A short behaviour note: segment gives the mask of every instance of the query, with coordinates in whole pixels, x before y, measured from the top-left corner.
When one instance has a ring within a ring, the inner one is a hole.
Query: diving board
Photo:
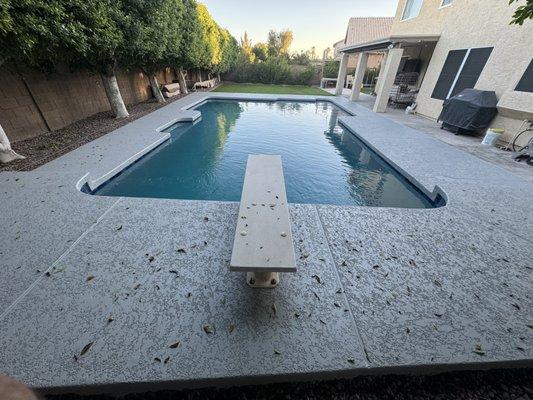
[[[253,287],[275,287],[279,282],[279,272],[296,272],[296,264],[285,187],[281,158],[279,155],[249,155],[246,169],[230,266],[231,271],[247,272],[247,283]]]

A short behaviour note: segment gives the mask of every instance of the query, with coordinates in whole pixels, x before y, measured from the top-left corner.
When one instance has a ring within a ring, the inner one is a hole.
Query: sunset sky
[[[271,29],[279,30],[290,29],[294,32],[294,41],[290,51],[308,50],[315,45],[317,49],[317,54],[321,54],[322,50],[344,37],[349,17],[393,16],[396,10],[397,0],[268,0],[264,1],[250,0],[199,0],[207,5],[213,17],[220,26],[228,28],[233,35],[239,40],[246,30],[254,43],[266,40],[267,33]]]

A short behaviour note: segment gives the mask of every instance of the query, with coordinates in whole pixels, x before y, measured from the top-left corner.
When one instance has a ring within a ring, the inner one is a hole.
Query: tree
[[[116,71],[119,64],[124,59],[126,39],[118,23],[124,19],[124,15],[120,7],[121,3],[114,0],[59,0],[69,5],[75,21],[79,21],[84,35],[85,47],[75,47],[74,60],[70,65],[91,70],[100,74],[107,97],[116,118],[125,118],[129,115],[121,95],[116,76]]]
[[[178,28],[183,12],[183,3],[179,0],[122,0],[122,6],[123,20],[118,23],[127,39],[124,44],[126,61],[130,66],[138,67],[148,76],[152,92],[159,103],[165,101],[157,81],[156,73],[167,66],[170,57],[168,53],[178,52],[181,39]]]
[[[511,20],[511,24],[523,25],[524,21],[528,19],[533,19],[533,0],[527,0],[525,5],[522,5],[517,8]],[[519,1],[520,0],[509,0],[509,5]]]
[[[253,51],[252,43],[248,36],[247,32],[245,30],[244,36],[241,38],[240,43],[241,53],[247,62],[253,62],[255,58],[255,55]]]
[[[216,65],[220,63],[221,57],[221,51],[219,39],[219,28],[209,13],[205,5],[201,4],[197,4],[197,11],[201,44],[197,60],[196,67],[203,69],[212,70]]]
[[[0,126],[0,163],[7,163],[19,159],[24,159],[25,157],[18,154],[11,148],[11,145],[8,137],[1,125]]]
[[[70,47],[79,43],[80,47],[84,45],[83,36],[80,31],[80,24],[76,21],[72,20],[68,12],[63,5],[56,2],[33,1],[29,0],[18,1],[14,0],[5,0],[0,3],[0,59],[0,65],[7,63],[14,65],[23,64],[47,72],[52,71],[61,59],[71,54]],[[0,162],[8,162],[23,158],[12,150],[10,142],[4,130],[0,125]],[[62,45],[68,44],[67,49]]]
[[[281,55],[287,55],[293,40],[293,33],[289,30],[285,30],[278,33],[274,30],[270,30],[267,38],[267,42],[269,49],[269,55],[277,57]]]
[[[174,66],[178,67],[178,79],[182,93],[187,94],[188,92],[185,77],[185,70],[199,67],[202,50],[202,35],[198,18],[197,4],[195,0],[182,0],[183,6],[183,15],[177,28],[180,32],[181,38],[179,46],[175,47],[168,55],[168,64]]]
[[[267,44],[265,43],[256,43],[258,44],[254,45],[252,50],[254,54],[256,59],[263,61],[264,61],[268,58],[269,52],[269,48]]]
[[[279,53],[282,54],[288,54],[293,41],[293,32],[290,30],[285,30],[279,33]]]
[[[227,72],[234,68],[237,60],[239,51],[237,42],[235,38],[231,36],[231,35],[227,29],[219,29],[219,37],[221,53],[221,57],[219,63],[214,67],[213,71],[219,75]]]

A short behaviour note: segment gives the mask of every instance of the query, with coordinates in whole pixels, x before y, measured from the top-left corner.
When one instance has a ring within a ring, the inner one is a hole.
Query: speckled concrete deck
[[[428,194],[438,191],[447,196],[447,206],[429,210],[290,204],[298,273],[284,276],[276,290],[249,289],[241,274],[228,272],[238,203],[101,197],[82,194],[75,185],[100,178],[165,136],[154,129],[181,117],[195,118],[185,107],[209,97],[240,98],[245,96],[196,92],[45,165],[32,172],[0,173],[0,371],[46,391],[129,391],[143,389],[322,378],[408,370],[422,373],[434,370],[499,366],[532,365],[533,185],[527,181],[414,130],[388,120],[342,98],[327,98],[356,115],[341,117],[342,122]],[[315,97],[244,95],[248,98],[311,99]]]

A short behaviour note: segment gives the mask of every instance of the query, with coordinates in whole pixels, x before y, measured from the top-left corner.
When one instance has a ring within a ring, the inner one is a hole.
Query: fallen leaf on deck
[[[92,346],[93,344],[93,342],[89,342],[91,343],[86,344],[81,351],[80,356],[82,356],[88,352]]]
[[[214,327],[210,325],[205,325],[204,324],[203,329],[206,334],[213,334],[214,332]]]

